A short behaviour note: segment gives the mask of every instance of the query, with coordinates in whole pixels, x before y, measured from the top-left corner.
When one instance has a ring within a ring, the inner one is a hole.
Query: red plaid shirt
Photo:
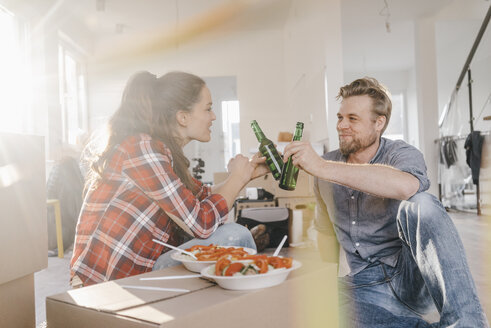
[[[151,240],[155,238],[176,246],[182,243],[183,232],[166,213],[171,213],[180,218],[192,231],[197,238],[208,238],[225,219],[228,209],[225,199],[219,194],[211,194],[210,188],[198,182],[199,190],[196,194],[186,188],[173,170],[171,152],[165,144],[144,134],[126,138],[115,150],[103,175],[96,188],[90,190],[86,196],[78,221],[71,265],[72,276],[76,274],[85,285],[121,278],[146,272],[151,270],[157,258],[167,249]]]

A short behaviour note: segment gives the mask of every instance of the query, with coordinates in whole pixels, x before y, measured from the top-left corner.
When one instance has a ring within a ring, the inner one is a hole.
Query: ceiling
[[[111,37],[130,34],[134,36],[161,33],[173,33],[184,26],[194,24],[195,33],[214,24],[218,29],[235,31],[281,28],[288,19],[292,0],[82,0],[0,0],[18,6],[22,3],[38,14],[39,18],[38,23],[42,23],[55,17],[59,20],[76,19],[90,32],[91,39],[95,45]],[[343,62],[345,70],[351,71],[396,70],[406,70],[414,65],[414,21],[426,15],[431,15],[454,1],[466,1],[459,0],[341,0],[343,48]]]
[[[418,19],[435,13],[456,0],[386,0],[342,0],[343,63],[346,70],[359,72],[376,71],[405,70],[414,66],[414,22]]]

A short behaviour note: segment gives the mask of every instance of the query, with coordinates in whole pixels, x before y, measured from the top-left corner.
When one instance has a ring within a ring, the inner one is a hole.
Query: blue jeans
[[[256,246],[253,238],[249,230],[245,227],[236,223],[229,223],[219,226],[217,229],[208,239],[200,239],[196,238],[188,241],[179,246],[180,249],[185,249],[195,245],[208,245],[213,244],[223,246],[230,246],[247,247],[256,250]],[[168,267],[178,265],[181,263],[174,260],[170,257],[171,252],[166,252],[157,259],[152,270],[159,270]]]
[[[375,262],[354,276],[339,278],[341,315],[347,327],[490,327],[478,299],[475,286],[469,270],[461,240],[453,223],[443,207],[436,197],[427,193],[419,193],[407,201],[401,202],[397,219],[399,236],[402,241],[402,247],[396,266],[392,267],[380,262]],[[421,316],[436,309],[440,315],[440,322],[431,324],[427,323]]]

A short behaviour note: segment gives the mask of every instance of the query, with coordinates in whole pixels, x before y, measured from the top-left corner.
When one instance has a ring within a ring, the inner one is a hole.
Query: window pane
[[[0,123],[0,130],[11,132],[27,132],[32,123],[29,115],[29,111],[31,99],[31,82],[28,58],[24,50],[24,46],[26,39],[20,24],[14,15],[4,10],[0,6],[0,39],[2,42],[2,49],[0,52],[0,111],[1,118]]]
[[[79,137],[83,134],[86,129],[85,123],[86,107],[86,100],[85,79],[81,67],[81,63],[68,51],[62,46],[60,46],[59,58],[60,64],[60,101],[62,105],[62,122],[63,140],[69,144],[76,145]]]
[[[402,93],[392,94],[392,108],[391,117],[389,123],[385,132],[384,133],[384,137],[395,140],[398,139],[404,140],[404,127],[405,123],[404,114],[404,98]]]
[[[224,139],[225,148],[224,157],[226,167],[230,159],[241,152],[240,147],[240,133],[239,129],[240,117],[239,101],[233,100],[235,101],[222,101],[222,117],[223,121],[222,123]]]

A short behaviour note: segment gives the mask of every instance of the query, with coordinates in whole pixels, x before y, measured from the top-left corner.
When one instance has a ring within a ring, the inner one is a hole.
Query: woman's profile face
[[[198,102],[194,105],[192,109],[188,114],[187,126],[185,128],[185,137],[189,140],[197,140],[202,142],[206,142],[210,141],[211,137],[211,130],[212,122],[217,118],[212,110],[212,103],[211,94],[207,86],[203,86],[200,95]]]

